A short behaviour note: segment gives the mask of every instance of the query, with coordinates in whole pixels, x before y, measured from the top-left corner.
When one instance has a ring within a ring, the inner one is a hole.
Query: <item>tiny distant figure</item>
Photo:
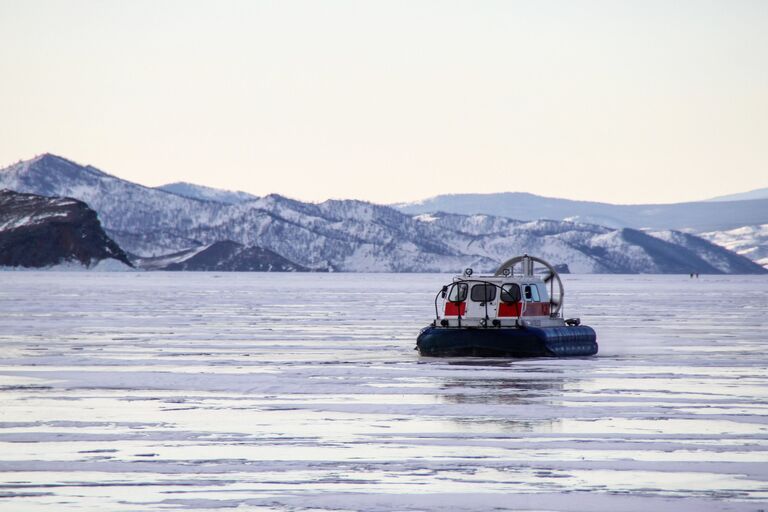
[[[699,277],[699,273],[698,272],[696,273],[695,274],[696,279],[700,278]]]
[[[693,279],[694,275],[694,273],[690,273],[690,278]]]

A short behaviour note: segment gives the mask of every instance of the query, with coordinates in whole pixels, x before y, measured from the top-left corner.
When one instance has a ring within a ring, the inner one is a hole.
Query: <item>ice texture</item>
[[[565,276],[567,316],[578,316],[598,331],[599,356],[574,359],[426,359],[413,350],[419,329],[433,319],[435,293],[449,276],[427,274],[88,273],[27,272],[2,274],[0,297],[0,511],[276,510],[465,511],[486,510],[611,511],[757,511],[768,503],[768,279],[764,276]]]

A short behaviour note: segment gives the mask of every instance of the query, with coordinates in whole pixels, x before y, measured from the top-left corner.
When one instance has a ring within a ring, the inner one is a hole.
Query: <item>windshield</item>
[[[501,297],[501,301],[509,303],[515,303],[520,301],[520,290],[519,285],[513,283],[509,283],[502,286]]]
[[[451,285],[448,295],[448,302],[463,302],[466,300],[468,292],[468,285],[465,283],[455,283]]]
[[[477,302],[491,302],[495,300],[496,294],[496,287],[491,284],[484,283],[482,284],[477,284],[472,287],[471,296],[472,301]]]

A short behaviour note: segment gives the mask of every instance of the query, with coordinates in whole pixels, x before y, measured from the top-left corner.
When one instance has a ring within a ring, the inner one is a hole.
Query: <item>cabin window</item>
[[[520,286],[514,283],[509,283],[502,286],[501,295],[501,301],[508,303],[515,303],[519,302],[521,297],[520,292]]]
[[[471,300],[475,302],[491,302],[495,300],[496,294],[496,286],[491,284],[484,283],[482,284],[477,284],[472,287],[471,296]]]
[[[524,285],[524,290],[525,300],[531,302],[539,302],[540,300],[538,290],[536,285],[532,284],[530,285]]]
[[[468,285],[465,283],[454,283],[450,288],[448,295],[448,302],[463,302],[466,300],[468,292]]]

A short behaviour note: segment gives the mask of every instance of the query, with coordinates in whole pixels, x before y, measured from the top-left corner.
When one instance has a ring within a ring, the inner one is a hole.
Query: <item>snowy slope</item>
[[[674,244],[679,247],[684,247],[713,266],[727,273],[739,274],[752,273],[755,265],[760,263],[751,261],[745,265],[744,258],[735,257],[736,253],[722,247],[700,237],[689,234],[676,231],[650,232],[655,237]]]
[[[209,248],[212,244],[196,246],[192,248],[177,252],[155,257],[141,257],[134,259],[134,264],[139,268],[146,270],[162,270],[171,265],[181,263],[190,259],[199,253]]]
[[[713,243],[744,256],[749,258],[767,268],[768,268],[768,224],[753,226],[746,226],[726,231],[719,231],[703,233],[699,236]]]
[[[176,182],[157,187],[157,189],[172,193],[189,198],[232,204],[255,200],[259,197],[242,191],[233,191],[220,189],[198,185],[186,182]]]

